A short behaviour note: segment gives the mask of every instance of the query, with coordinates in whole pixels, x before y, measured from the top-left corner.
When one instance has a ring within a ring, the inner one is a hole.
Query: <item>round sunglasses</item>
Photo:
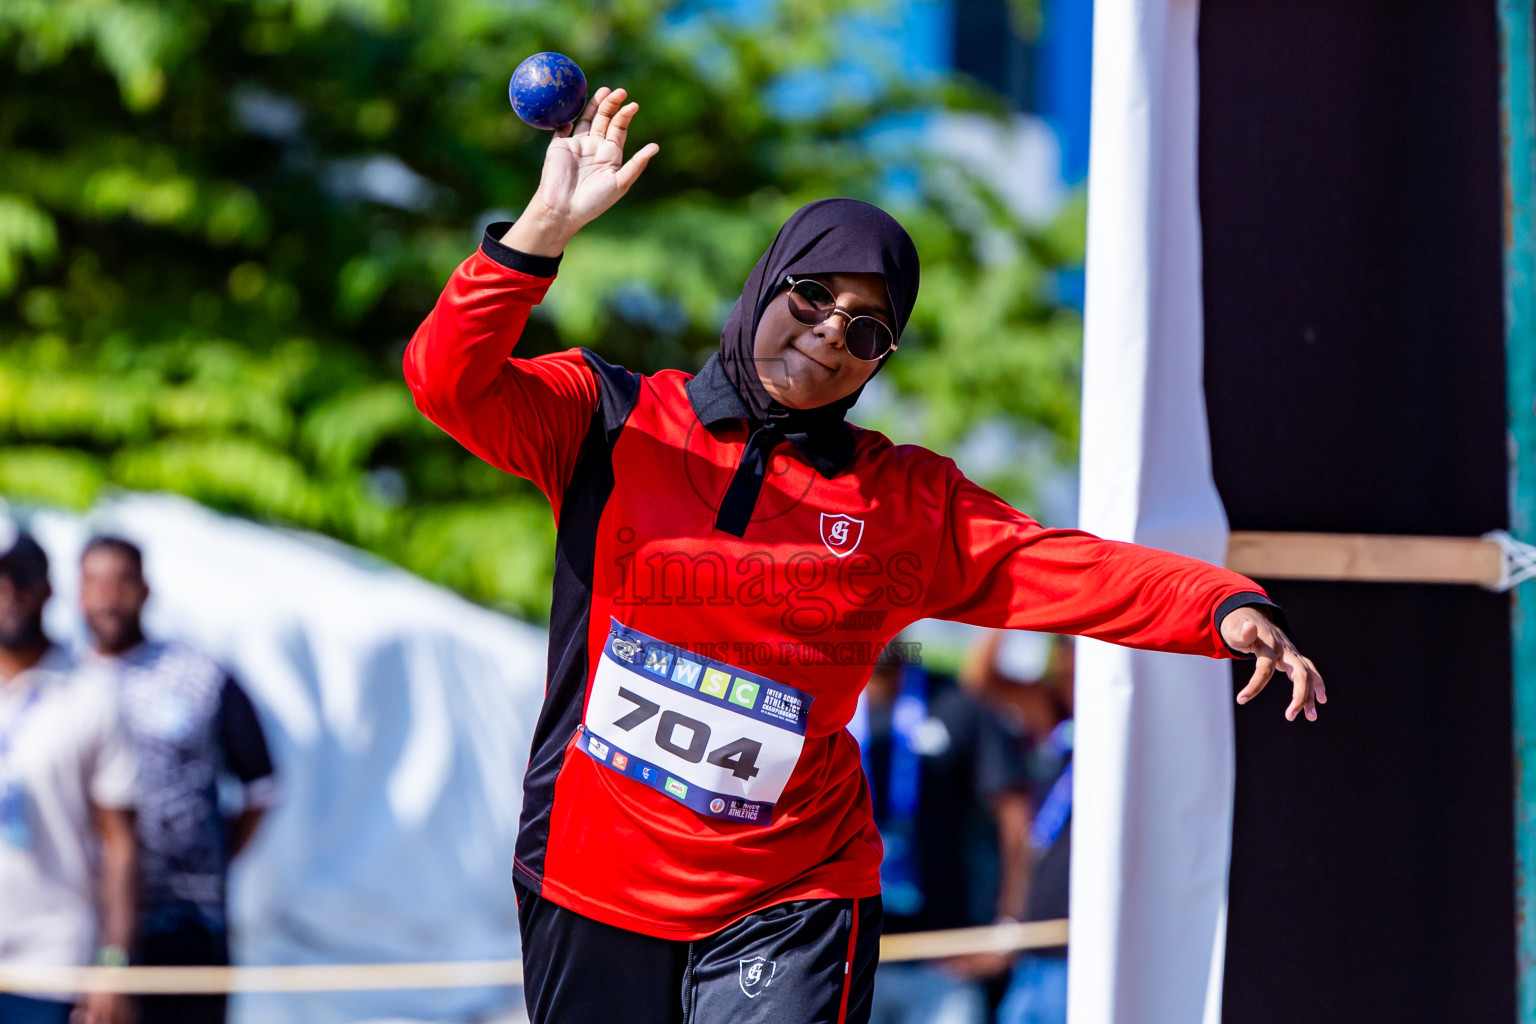
[[[790,314],[800,323],[807,326],[822,324],[835,314],[842,315],[847,321],[844,333],[844,347],[854,357],[864,361],[877,361],[898,347],[891,328],[877,318],[867,315],[854,315],[836,305],[836,298],[826,286],[815,279],[786,277],[789,286],[788,303]]]

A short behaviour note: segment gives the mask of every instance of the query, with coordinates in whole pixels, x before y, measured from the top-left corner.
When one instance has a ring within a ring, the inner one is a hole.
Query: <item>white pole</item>
[[[1211,477],[1202,377],[1203,327],[1197,176],[1197,0],[1100,0],[1096,3],[1089,205],[1080,524],[1094,533],[1168,549],[1220,563],[1225,553],[1228,525]],[[1071,1024],[1170,1024],[1219,1019],[1233,768],[1230,668],[1223,662],[1138,652],[1086,640],[1079,644],[1069,994]]]

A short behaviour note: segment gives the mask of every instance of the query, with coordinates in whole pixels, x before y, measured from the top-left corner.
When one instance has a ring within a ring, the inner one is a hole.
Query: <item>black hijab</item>
[[[919,260],[912,239],[896,220],[876,206],[856,200],[837,198],[816,201],[799,209],[786,222],[753,269],[723,328],[720,348],[689,386],[690,401],[706,427],[725,419],[747,419],[749,441],[717,515],[716,528],[742,536],[765,476],[769,456],[777,444],[788,439],[825,478],[836,475],[853,456],[854,438],[844,418],[863,388],[838,401],[812,410],[794,410],[782,405],[765,392],[754,359],[755,336],[762,313],[790,274],[879,273],[884,279],[894,333],[899,337],[910,317],[919,288]]]

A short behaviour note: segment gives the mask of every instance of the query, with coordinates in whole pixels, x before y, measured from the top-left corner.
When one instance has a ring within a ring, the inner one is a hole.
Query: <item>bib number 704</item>
[[[735,777],[744,781],[750,780],[759,774],[756,762],[763,745],[745,736],[708,751],[712,729],[707,724],[669,709],[663,710],[659,704],[621,686],[617,692],[621,698],[636,705],[635,709],[614,721],[614,725],[627,732],[654,717],[658,719],[654,740],[658,747],[688,762],[697,763],[706,760],[711,764],[727,769]],[[685,742],[679,742],[679,730],[686,736]]]

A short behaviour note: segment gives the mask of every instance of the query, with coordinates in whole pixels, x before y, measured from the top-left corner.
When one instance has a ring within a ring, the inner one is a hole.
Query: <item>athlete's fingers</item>
[[[1308,691],[1305,683],[1292,681],[1293,693],[1285,712],[1285,718],[1289,721],[1293,721],[1306,709],[1308,701]]]
[[[1264,689],[1273,674],[1275,666],[1274,659],[1266,654],[1262,654],[1256,659],[1254,670],[1249,682],[1238,694],[1237,699],[1238,704],[1245,704]]]
[[[1317,703],[1327,703],[1327,697],[1324,681],[1313,662],[1309,659],[1303,656],[1303,660],[1311,671],[1313,676],[1313,687],[1316,700]]]
[[[620,109],[627,94],[623,88],[618,88],[609,92],[598,105],[595,115],[588,133],[599,139],[606,137],[610,121]]]
[[[629,126],[639,108],[639,104],[632,101],[619,110],[611,122],[606,135],[607,139],[618,145],[622,151],[625,143]]]
[[[1294,721],[1297,714],[1304,712],[1309,720],[1316,720],[1316,710],[1311,698],[1311,674],[1292,648],[1284,653],[1283,660],[1286,673],[1291,679],[1293,687],[1292,699],[1286,710],[1286,719]]]
[[[621,192],[627,192],[645,169],[649,162],[659,151],[659,145],[651,142],[637,152],[619,171],[617,175],[618,186]]]
[[[584,134],[590,131],[600,104],[611,90],[605,86],[598,88],[589,100],[575,124],[574,129],[574,134]]]

